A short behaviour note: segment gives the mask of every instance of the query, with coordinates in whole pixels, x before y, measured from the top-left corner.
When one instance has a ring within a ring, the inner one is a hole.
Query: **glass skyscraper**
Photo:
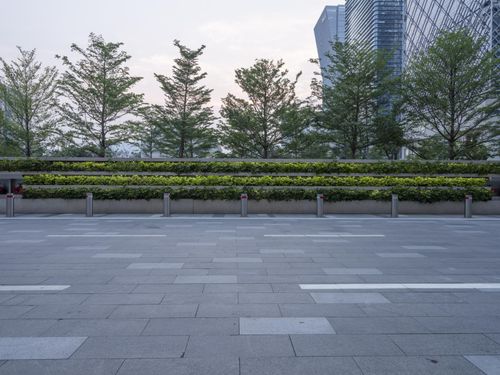
[[[346,0],[345,10],[346,14],[346,41],[358,41],[369,45],[376,50],[385,50],[391,54],[389,64],[395,75],[401,74],[403,64],[404,40],[405,0]]]
[[[322,71],[329,65],[330,61],[326,56],[327,53],[331,52],[331,43],[336,41],[345,42],[345,8],[342,4],[337,6],[326,6],[321,15],[314,29],[316,42],[320,64]]]
[[[500,44],[500,0],[407,0],[406,13],[405,51],[404,62],[409,62],[415,55],[427,48],[441,30],[448,30],[460,28],[467,28],[471,30],[475,36],[487,38],[490,47],[498,48]]]

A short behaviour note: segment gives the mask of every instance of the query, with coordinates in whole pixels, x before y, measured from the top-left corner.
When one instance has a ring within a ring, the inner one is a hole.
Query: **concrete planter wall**
[[[15,199],[15,212],[21,214],[83,214],[85,210],[85,200],[41,199],[23,199],[19,197]],[[162,200],[94,200],[94,214],[126,213],[131,214],[162,214]],[[171,213],[176,214],[240,214],[240,201],[208,201],[185,199],[171,201]],[[316,214],[316,201],[255,201],[249,200],[248,205],[248,213],[253,214]],[[325,202],[324,209],[326,214],[390,214],[390,203],[378,201],[347,201],[345,202]],[[462,202],[441,202],[430,204],[402,201],[399,206],[401,214],[439,214],[443,215],[458,214],[463,214],[464,206]],[[494,200],[489,202],[474,202],[473,207],[473,213],[477,215],[500,215],[500,200]],[[5,215],[5,197],[0,197],[0,214]]]

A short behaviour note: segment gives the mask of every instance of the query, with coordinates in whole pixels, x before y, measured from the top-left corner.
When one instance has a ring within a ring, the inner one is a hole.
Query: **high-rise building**
[[[466,28],[472,31],[474,36],[487,38],[490,47],[498,48],[500,44],[500,0],[407,0],[406,18],[405,51],[404,62],[407,63],[417,54],[425,50],[436,37],[440,31],[462,28]]]
[[[330,61],[326,55],[331,52],[331,43],[338,41],[343,43],[345,40],[345,8],[342,4],[337,6],[326,6],[321,15],[314,29],[315,37],[321,69],[324,70],[329,65]]]
[[[346,41],[358,41],[367,44],[377,50],[384,50],[390,53],[390,59],[388,63],[395,75],[401,74],[402,68],[404,45],[405,0],[346,0],[345,10],[346,16]]]

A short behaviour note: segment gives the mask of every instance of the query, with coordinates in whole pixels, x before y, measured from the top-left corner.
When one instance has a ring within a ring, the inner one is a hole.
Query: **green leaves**
[[[64,176],[52,174],[48,175],[24,176],[24,183],[28,185],[98,185],[149,186],[280,186],[291,186],[302,187],[307,186],[316,187],[320,186],[377,187],[411,186],[420,187],[469,187],[473,186],[480,187],[485,186],[487,181],[483,178],[415,177],[408,178],[394,177],[325,177],[321,176],[311,177],[266,176],[260,177],[232,176],[130,176]]]
[[[153,143],[156,151],[160,151],[164,155],[181,158],[206,156],[216,144],[216,137],[211,125],[214,118],[212,109],[209,105],[212,91],[200,84],[206,77],[207,73],[202,73],[199,64],[199,58],[203,53],[205,45],[195,50],[191,50],[176,40],[173,44],[179,49],[180,57],[174,60],[173,72],[171,77],[158,74],[154,74],[164,94],[164,104],[152,106],[145,117],[145,122],[154,129],[156,136]]]
[[[318,110],[321,118],[317,125],[330,140],[336,144],[342,158],[354,159],[359,158],[366,158],[370,147],[380,142],[380,133],[376,132],[380,116],[388,117],[390,107],[389,100],[394,93],[396,86],[396,82],[387,66],[388,57],[383,52],[374,50],[368,45],[359,42],[341,43],[332,43],[332,50],[328,57],[330,61],[329,66],[322,73],[325,84],[314,81],[314,91],[319,100]]]
[[[411,174],[430,175],[441,174],[445,175],[468,174],[483,176],[490,174],[500,174],[500,162],[484,162],[480,163],[460,162],[426,162],[422,161],[398,162],[366,162],[360,163],[338,162],[176,162],[124,161],[93,161],[83,162],[40,160],[34,159],[17,159],[7,160],[0,160],[0,171],[78,171],[95,172],[99,171],[108,172],[161,172],[178,174],[195,173],[247,173],[251,174],[262,173],[270,174],[275,173],[347,174],[369,174],[378,175]]]
[[[465,194],[473,195],[475,201],[486,201],[491,199],[491,192],[485,188],[469,188],[461,190],[453,189],[433,189],[429,190],[407,187],[387,190],[363,190],[329,189],[308,190],[300,189],[276,189],[268,190],[248,188],[244,189],[250,200],[265,200],[280,201],[303,200],[315,200],[318,193],[324,194],[326,201],[335,202],[339,201],[370,200],[389,201],[393,193],[398,194],[401,201],[415,201],[425,203],[430,203],[442,201],[463,201]],[[51,199],[55,198],[66,199],[84,199],[87,192],[92,192],[95,199],[101,200],[105,199],[120,200],[147,199],[162,199],[164,192],[171,192],[171,199],[232,200],[238,200],[243,190],[236,188],[226,188],[222,189],[206,188],[183,189],[163,188],[128,188],[110,188],[112,189],[92,188],[27,188],[23,194],[25,199]]]
[[[253,157],[265,159],[276,157],[284,153],[293,153],[298,150],[295,144],[287,150],[287,145],[292,144],[297,138],[310,127],[310,117],[303,105],[296,97],[295,88],[301,73],[297,74],[293,80],[288,78],[289,73],[282,60],[275,61],[266,59],[258,59],[251,67],[237,69],[235,81],[248,98],[244,99],[236,97],[235,95],[229,94],[224,98],[221,113],[223,120],[219,128],[222,145],[229,149],[232,155],[238,157]]]
[[[9,146],[9,150],[14,149],[13,155],[19,151],[25,156],[29,157],[47,154],[47,149],[52,147],[51,139],[55,131],[55,121],[52,109],[56,102],[56,91],[57,71],[56,67],[47,67],[43,68],[41,63],[36,60],[36,50],[24,50],[18,46],[20,55],[18,59],[9,63],[0,58],[0,70],[3,76],[3,83],[0,87],[0,96],[8,108],[10,116],[10,122],[3,124],[9,126],[8,138],[5,143]]]
[[[135,94],[130,90],[143,78],[131,76],[126,64],[130,57],[127,53],[121,50],[123,43],[106,43],[103,38],[94,34],[89,35],[89,44],[85,49],[73,44],[70,49],[82,58],[78,61],[73,63],[67,56],[62,57],[58,56],[67,70],[63,74],[60,81],[59,93],[66,98],[59,106],[59,113],[65,125],[69,127],[71,131],[64,135],[66,139],[101,157],[109,156],[111,152],[111,147],[129,140],[131,128],[124,117],[137,114],[142,105],[143,95]]]
[[[498,112],[500,108],[500,97],[498,91],[498,68],[500,61],[495,55],[495,51],[484,52],[487,41],[483,39],[476,40],[469,30],[456,30],[442,32],[430,47],[413,61],[404,74],[404,88],[405,118],[413,131],[414,144],[412,148],[425,157],[426,147],[422,140],[437,138],[446,147],[447,156],[449,160],[468,158],[485,158],[494,153],[489,144],[496,138],[495,131],[498,126]]]

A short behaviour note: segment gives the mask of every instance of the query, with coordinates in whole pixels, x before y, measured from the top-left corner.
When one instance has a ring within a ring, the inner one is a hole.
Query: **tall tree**
[[[205,156],[216,143],[216,138],[211,125],[214,119],[213,110],[209,105],[212,91],[200,83],[208,76],[200,67],[199,60],[204,51],[205,45],[193,50],[183,45],[176,39],[173,44],[178,48],[180,56],[174,60],[173,72],[170,77],[158,74],[154,74],[164,94],[164,105],[154,105],[147,119],[149,128],[156,131],[158,149],[164,154],[180,158]]]
[[[297,133],[295,128],[303,126],[302,116],[296,114],[301,108],[301,102],[297,99],[295,91],[296,85],[301,73],[297,74],[293,80],[288,78],[288,72],[282,60],[275,61],[264,59],[259,59],[249,68],[236,69],[236,82],[243,92],[247,95],[248,99],[239,98],[232,94],[228,94],[223,100],[221,114],[224,120],[220,127],[220,133],[222,144],[231,150],[232,155],[240,157],[254,157],[267,159],[278,155],[283,147],[288,136]]]
[[[367,156],[369,147],[377,143],[377,127],[381,122],[381,117],[387,117],[391,109],[391,99],[395,96],[396,80],[387,65],[388,58],[387,52],[374,50],[364,43],[356,42],[346,43],[334,42],[332,46],[332,50],[327,56],[331,63],[322,71],[323,81],[329,84],[322,84],[317,81],[313,81],[313,93],[319,98],[321,118],[318,124],[324,135],[328,137],[338,149],[341,157],[354,159]],[[384,133],[389,131],[386,126]]]
[[[149,106],[141,110],[141,119],[131,122],[132,133],[131,144],[135,146],[139,149],[138,155],[141,157],[153,158],[153,154],[158,151],[160,151],[160,137],[163,135],[158,125],[154,108]]]
[[[498,68],[500,61],[495,55],[494,51],[484,52],[485,40],[476,40],[468,30],[442,31],[428,49],[417,57],[410,65],[404,75],[405,117],[413,131],[421,130],[427,136],[439,136],[447,145],[448,160],[463,158],[477,154],[470,148],[489,144],[495,137],[495,130],[498,126],[498,113],[500,109],[499,78]]]
[[[20,147],[23,155],[27,157],[38,156],[44,153],[55,125],[52,110],[55,104],[55,95],[57,84],[57,71],[55,67],[43,67],[41,63],[36,60],[36,50],[24,50],[18,46],[20,55],[17,59],[9,63],[0,58],[2,78],[3,83],[0,87],[2,91],[2,99],[8,109],[12,130],[12,141]]]
[[[81,57],[80,61],[72,62],[65,56],[59,56],[67,70],[62,75],[59,92],[65,99],[58,108],[63,121],[71,129],[69,133],[74,144],[101,157],[109,156],[112,151],[112,147],[129,141],[130,135],[130,127],[128,122],[131,116],[135,116],[143,103],[143,95],[131,92],[133,86],[143,78],[130,76],[129,68],[125,65],[131,56],[121,50],[123,43],[105,42],[102,36],[90,34],[89,39],[89,44],[85,49],[73,44],[70,49]]]

